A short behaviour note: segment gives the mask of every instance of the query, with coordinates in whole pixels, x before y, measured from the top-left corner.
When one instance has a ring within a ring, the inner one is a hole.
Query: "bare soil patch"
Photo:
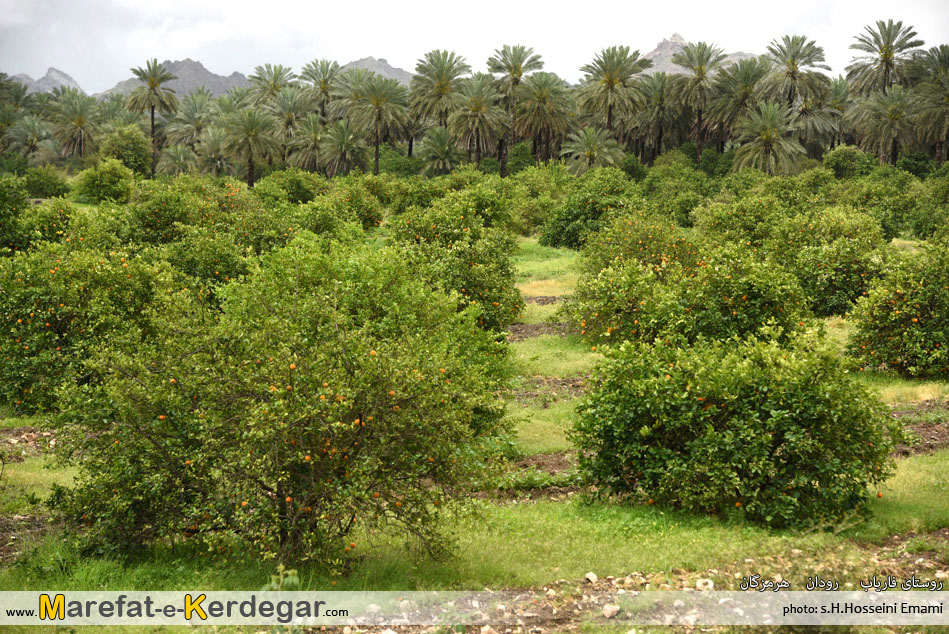
[[[14,515],[10,516],[0,516],[0,565],[5,565],[15,560],[19,555],[28,535],[38,535],[46,531],[48,526],[46,518],[41,516]]]
[[[21,462],[27,458],[39,455],[49,446],[55,446],[55,440],[51,432],[44,432],[33,426],[18,427],[0,430],[0,451],[7,462]]]
[[[904,428],[912,433],[918,441],[912,446],[900,445],[894,450],[894,455],[902,457],[918,454],[926,454],[949,446],[949,401],[941,401],[930,399],[916,404],[912,407],[897,406],[891,413],[893,417],[904,421]],[[917,420],[924,417],[926,420]]]
[[[563,301],[564,298],[561,296],[534,296],[530,297],[526,297],[525,300],[526,302],[541,305],[547,305],[557,303]]]
[[[569,325],[565,323],[545,323],[541,324],[511,324],[508,328],[508,342],[514,342],[521,341],[529,338],[544,335],[552,335],[563,336],[571,333],[571,329]]]

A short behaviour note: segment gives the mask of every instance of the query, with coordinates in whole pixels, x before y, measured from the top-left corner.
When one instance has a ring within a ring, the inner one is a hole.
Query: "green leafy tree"
[[[258,107],[252,107],[240,111],[231,117],[226,128],[225,150],[238,161],[244,161],[247,166],[246,176],[248,185],[252,187],[255,181],[255,162],[266,159],[280,152],[280,144],[275,135],[278,129],[278,122],[270,113]]]
[[[638,50],[630,52],[629,46],[612,46],[602,50],[591,63],[579,68],[585,74],[579,94],[579,105],[585,111],[603,118],[607,131],[612,134],[616,118],[631,112],[640,98],[634,79],[635,75],[652,66],[652,62],[645,58],[640,58]]]
[[[341,72],[339,64],[335,61],[324,59],[311,61],[303,67],[299,78],[310,84],[315,95],[315,101],[320,113],[321,120],[325,125],[328,116],[329,106],[332,101],[338,79]]]
[[[688,75],[677,77],[676,94],[681,105],[691,108],[695,116],[692,129],[696,147],[696,160],[700,162],[706,122],[703,117],[715,95],[714,75],[727,55],[720,47],[704,42],[686,44],[681,51],[675,54],[672,59],[673,63],[688,70]]]
[[[379,175],[379,148],[384,139],[404,126],[408,115],[408,97],[406,89],[396,80],[375,75],[366,83],[366,98],[350,111],[355,123],[362,129],[369,133],[369,138],[374,147],[373,174]]]
[[[532,140],[535,150],[535,159],[539,161],[547,161],[553,156],[552,151],[561,141],[569,131],[571,108],[569,92],[562,79],[553,73],[539,72],[528,77],[521,86],[522,95],[518,104],[517,134]]]
[[[99,151],[102,156],[115,158],[121,161],[124,165],[138,174],[145,175],[149,170],[149,164],[152,152],[152,146],[142,130],[137,125],[127,125],[103,136]]]
[[[590,126],[570,135],[562,146],[561,154],[572,159],[570,168],[573,173],[580,174],[594,167],[614,167],[619,165],[623,159],[624,153],[616,140],[612,138],[608,132],[600,128]]]
[[[448,121],[448,129],[458,141],[460,146],[473,153],[475,163],[479,163],[483,155],[494,151],[495,143],[506,131],[507,122],[504,110],[499,104],[501,96],[498,91],[493,77],[479,72],[464,82],[456,97],[456,106]]]
[[[136,88],[129,96],[126,107],[132,112],[143,113],[147,110],[150,114],[150,136],[152,144],[151,176],[155,174],[158,149],[155,125],[155,117],[156,111],[163,115],[175,114],[178,107],[178,101],[173,89],[162,85],[178,78],[153,59],[147,62],[144,68],[131,68],[132,73],[144,84]]]
[[[339,121],[327,127],[321,144],[320,155],[320,160],[328,176],[343,175],[356,168],[364,169],[368,161],[368,149],[364,140],[344,121]]]
[[[895,164],[898,157],[899,148],[912,143],[916,137],[916,128],[913,120],[918,106],[911,92],[898,85],[893,85],[887,93],[878,93],[871,97],[864,98],[857,102],[849,112],[848,116],[856,131],[861,147],[877,153],[881,163]]]
[[[797,167],[796,160],[805,154],[805,150],[797,140],[791,136],[797,127],[789,110],[782,105],[767,101],[748,113],[738,122],[736,131],[741,145],[736,152],[732,168],[736,171],[746,167],[756,168],[771,174],[779,173],[784,174],[796,172]]]
[[[520,45],[505,45],[500,49],[495,50],[494,55],[488,59],[488,68],[489,72],[502,75],[500,79],[505,97],[505,108],[511,118],[509,123],[510,137],[510,146],[513,147],[516,142],[519,87],[526,74],[542,70],[543,62],[540,56],[534,53],[534,49]],[[507,151],[501,151],[500,176],[507,176]]]
[[[61,145],[63,156],[74,155],[81,157],[85,156],[87,152],[94,148],[95,138],[98,128],[96,121],[96,101],[94,97],[84,95],[73,89],[66,89],[61,95],[56,104],[53,117],[54,125],[53,135]]]
[[[462,76],[472,71],[463,57],[452,51],[442,50],[432,50],[419,60],[415,70],[416,74],[411,80],[411,107],[413,116],[434,118],[440,126],[447,128],[449,115],[457,108],[456,95],[464,83]]]
[[[768,48],[768,59],[773,63],[773,70],[764,80],[761,85],[762,95],[772,101],[785,100],[789,108],[799,99],[812,100],[821,95],[826,87],[829,79],[819,70],[831,70],[824,62],[824,49],[802,35],[784,35],[781,40],[773,39]]]
[[[876,91],[887,94],[893,85],[904,83],[904,66],[915,50],[924,44],[923,40],[915,39],[917,34],[913,27],[908,25],[904,27],[901,21],[895,22],[891,19],[887,21],[877,21],[875,27],[865,26],[865,32],[856,36],[856,42],[849,47],[862,53],[854,57],[851,64],[847,68],[847,77],[854,91],[863,95],[869,95]]]

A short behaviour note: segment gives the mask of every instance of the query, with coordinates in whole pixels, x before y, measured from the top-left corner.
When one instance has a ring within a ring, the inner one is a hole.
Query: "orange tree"
[[[855,328],[850,340],[850,351],[864,366],[875,367],[885,366],[911,376],[949,375],[949,251],[949,229],[944,229],[924,247],[923,253],[902,258],[870,286],[865,296],[859,299],[851,315]]]
[[[434,548],[441,544],[436,516],[479,459],[479,444],[499,433],[502,412],[493,396],[503,372],[505,346],[476,326],[478,309],[457,310],[456,301],[422,283],[401,252],[391,249],[357,251],[304,232],[284,247],[264,256],[246,279],[220,288],[220,311],[182,291],[163,296],[163,304],[147,311],[158,332],[148,343],[119,342],[93,356],[89,364],[108,378],[100,387],[77,386],[65,393],[57,428],[64,457],[78,461],[82,474],[75,488],[57,490],[52,503],[70,524],[82,530],[89,547],[127,551],[157,540],[195,539],[220,550],[235,548],[291,560],[340,561],[370,528],[393,522]]]

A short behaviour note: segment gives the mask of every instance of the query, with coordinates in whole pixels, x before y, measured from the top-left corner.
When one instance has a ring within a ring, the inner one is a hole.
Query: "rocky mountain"
[[[173,61],[167,60],[162,62],[162,66],[178,78],[165,84],[175,90],[176,94],[180,99],[201,86],[205,87],[215,96],[223,95],[234,86],[248,86],[250,83],[246,76],[236,71],[228,76],[219,75],[207,70],[200,62],[190,59]],[[94,95],[101,99],[113,94],[119,94],[126,95],[142,84],[137,78],[132,77],[119,83],[111,89]]]
[[[643,73],[652,74],[658,72],[663,72],[671,74],[680,74],[686,72],[682,67],[675,65],[672,61],[672,57],[683,49],[686,41],[680,34],[675,33],[668,39],[663,39],[654,50],[643,56],[653,61],[653,66]],[[756,57],[756,55],[742,52],[736,52],[728,55],[721,65],[727,66],[737,61]]]
[[[18,74],[13,76],[12,79],[24,84],[27,88],[28,93],[49,93],[60,87],[69,87],[83,92],[81,88],[75,80],[66,73],[55,68],[50,67],[44,76],[36,80],[25,74]]]
[[[385,77],[395,79],[405,86],[409,85],[413,74],[403,69],[389,65],[386,59],[380,58],[367,57],[354,61],[350,62],[341,67],[343,71],[347,70],[351,68],[361,68],[369,70]]]

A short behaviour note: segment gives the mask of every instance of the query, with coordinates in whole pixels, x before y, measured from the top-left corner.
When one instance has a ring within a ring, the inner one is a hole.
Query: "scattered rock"
[[[597,575],[593,572],[589,572],[585,575],[584,579],[588,582],[592,584],[593,584],[597,583],[598,579]]]
[[[613,604],[608,604],[603,606],[602,611],[603,616],[608,619],[612,619],[618,614],[620,610],[620,606]]]

